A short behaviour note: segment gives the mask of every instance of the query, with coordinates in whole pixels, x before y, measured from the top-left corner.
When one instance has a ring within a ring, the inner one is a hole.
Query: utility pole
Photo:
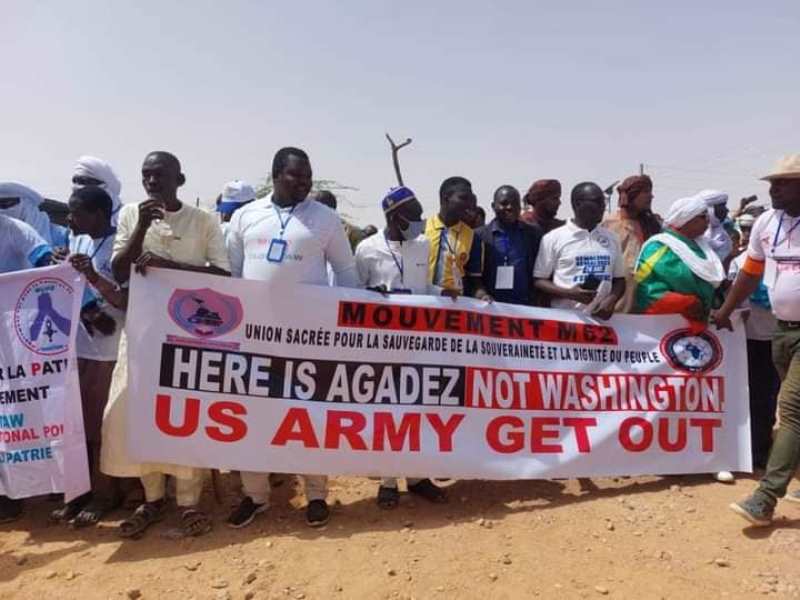
[[[644,163],[640,163],[639,168],[639,176],[644,175]]]

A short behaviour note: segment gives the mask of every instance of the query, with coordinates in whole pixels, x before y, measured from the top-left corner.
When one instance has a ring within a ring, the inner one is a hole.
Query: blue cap
[[[414,192],[410,188],[403,186],[391,188],[382,201],[381,205],[384,213],[387,213],[395,209],[406,202],[416,199]]]

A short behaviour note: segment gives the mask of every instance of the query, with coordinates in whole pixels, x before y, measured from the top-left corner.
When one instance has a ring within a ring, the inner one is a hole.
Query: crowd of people
[[[337,214],[335,195],[312,190],[311,160],[301,148],[285,147],[275,153],[271,173],[274,189],[258,200],[254,187],[238,179],[225,185],[213,213],[182,202],[177,193],[186,180],[178,158],[161,150],[146,155],[141,170],[145,201],[120,204],[120,179],[104,160],[81,156],[73,173],[67,228],[53,224],[41,209],[42,196],[19,183],[0,183],[0,274],[67,261],[87,279],[77,340],[78,371],[91,476],[92,491],[52,511],[51,519],[77,527],[92,526],[121,505],[126,494],[143,493],[142,502],[118,527],[121,537],[137,538],[166,514],[168,476],[174,478],[179,534],[196,537],[212,530],[211,517],[199,507],[206,470],[173,464],[137,464],[125,444],[125,414],[128,401],[126,330],[127,286],[132,270],[145,274],[148,268],[168,268],[292,285],[298,283],[369,289],[384,295],[412,294],[473,297],[477,300],[574,310],[604,321],[616,313],[681,314],[695,332],[710,326],[731,327],[731,312],[745,308],[747,339],[753,464],[766,472],[754,494],[731,507],[755,525],[769,525],[778,498],[800,501],[800,492],[785,494],[800,458],[800,271],[800,155],[785,156],[768,176],[772,208],[755,205],[755,197],[746,198],[730,213],[728,193],[709,189],[674,201],[663,217],[653,212],[653,182],[647,174],[629,176],[617,188],[617,211],[608,214],[606,193],[594,182],[580,182],[569,191],[570,219],[558,219],[563,186],[555,179],[538,179],[523,194],[512,184],[497,187],[490,204],[494,217],[488,222],[468,179],[458,176],[442,180],[437,212],[425,216],[422,204],[410,187],[392,187],[381,202],[385,225],[355,236]],[[242,498],[227,520],[230,527],[245,527],[269,507],[270,475],[264,472],[241,472]],[[307,503],[306,522],[315,528],[329,521],[326,476],[302,476]],[[447,501],[445,490],[430,479],[407,479],[407,491],[433,502]],[[400,499],[397,478],[382,478],[377,490],[377,505],[391,510]],[[0,522],[20,517],[22,501],[1,497]],[[772,440],[779,397],[781,426]],[[717,473],[719,481],[733,481],[732,473]]]

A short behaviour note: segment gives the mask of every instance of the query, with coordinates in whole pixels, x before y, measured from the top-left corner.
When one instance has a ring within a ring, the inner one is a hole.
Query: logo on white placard
[[[24,289],[17,301],[14,312],[14,327],[17,335],[25,347],[38,354],[51,356],[65,352],[68,348],[71,325],[71,316],[73,289],[71,285],[61,279],[54,277],[44,277],[30,282]]]

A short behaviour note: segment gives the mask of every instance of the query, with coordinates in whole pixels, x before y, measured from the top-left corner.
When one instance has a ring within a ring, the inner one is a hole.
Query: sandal
[[[385,509],[395,509],[399,504],[400,495],[398,489],[394,487],[379,486],[377,498],[377,503],[380,508]]]
[[[67,523],[82,511],[85,506],[89,504],[92,498],[91,492],[88,492],[64,504],[60,507],[50,512],[49,520],[54,523]]]
[[[202,511],[192,508],[186,508],[181,515],[181,521],[180,528],[184,537],[197,537],[205,534],[211,531],[212,527],[212,522],[208,515]]]
[[[162,520],[165,504],[164,499],[154,502],[146,502],[139,505],[131,516],[119,525],[119,535],[124,538],[136,539],[140,538],[151,525]]]
[[[443,503],[447,502],[447,497],[444,491],[433,483],[430,479],[423,479],[412,485],[407,486],[409,492],[419,496],[433,503]]]
[[[95,525],[99,522],[101,518],[110,512],[118,508],[122,505],[122,497],[118,495],[110,498],[96,498],[89,502],[74,518],[69,521],[69,525],[73,528],[77,529]]]

